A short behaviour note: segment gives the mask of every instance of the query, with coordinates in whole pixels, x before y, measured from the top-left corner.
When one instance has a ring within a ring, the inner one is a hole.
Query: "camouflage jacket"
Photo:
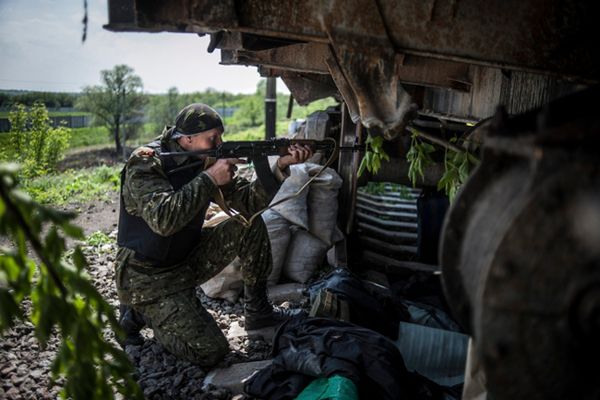
[[[162,236],[172,235],[185,227],[199,213],[206,210],[217,188],[208,173],[202,172],[178,190],[174,190],[164,170],[162,160],[149,147],[140,147],[134,151],[126,164],[122,188],[122,204],[129,214],[143,218],[152,231]],[[127,274],[128,278],[123,275],[127,265],[134,263],[138,271],[144,268],[144,263],[134,259],[132,250],[121,246],[118,251],[115,267],[116,271],[117,288],[122,302],[126,303],[148,301],[195,285],[193,280],[188,277],[191,273],[190,266],[183,264],[172,270],[159,275],[145,274],[130,270]],[[226,204],[246,216],[250,216],[267,206],[271,199],[256,179],[253,183],[236,176],[231,183],[221,188]],[[170,152],[184,151],[177,142],[171,139],[169,130],[165,130],[157,140]],[[178,166],[198,159],[183,156],[174,158]],[[275,166],[272,171],[281,182],[287,175]],[[136,288],[128,286],[133,284]]]

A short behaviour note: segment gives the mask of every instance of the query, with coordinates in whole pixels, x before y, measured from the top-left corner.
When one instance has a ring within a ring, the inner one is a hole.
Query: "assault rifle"
[[[186,156],[194,156],[202,158],[207,157],[218,159],[223,158],[246,158],[254,164],[259,181],[267,191],[277,190],[278,185],[270,169],[267,157],[274,155],[284,156],[288,153],[287,148],[294,144],[307,145],[315,152],[325,152],[327,157],[333,160],[334,152],[341,151],[357,151],[365,148],[359,145],[339,147],[334,139],[330,138],[323,140],[275,138],[275,139],[256,141],[236,141],[224,142],[212,149],[206,150],[163,153],[159,156],[164,158]],[[198,161],[170,170],[169,175],[185,169],[197,167],[205,161]]]

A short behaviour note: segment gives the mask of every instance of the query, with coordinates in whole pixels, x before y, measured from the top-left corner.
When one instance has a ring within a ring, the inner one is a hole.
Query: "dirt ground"
[[[86,236],[96,231],[101,231],[108,234],[117,228],[118,217],[119,213],[119,195],[115,192],[109,193],[109,200],[103,201],[94,201],[90,203],[80,204],[72,204],[66,207],[67,210],[74,211],[78,214],[74,223],[82,228]],[[94,147],[79,149],[68,154],[59,166],[59,170],[74,169],[93,167],[104,165],[123,165],[123,159],[121,155],[117,155],[113,147],[104,147]]]

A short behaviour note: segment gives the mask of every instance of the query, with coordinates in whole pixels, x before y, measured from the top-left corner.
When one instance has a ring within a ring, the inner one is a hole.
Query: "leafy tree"
[[[93,114],[96,122],[107,127],[114,139],[116,152],[121,153],[127,137],[133,137],[142,124],[143,108],[147,102],[146,96],[142,93],[143,87],[141,78],[134,74],[134,70],[126,65],[117,65],[111,70],[101,70],[102,85],[84,87],[83,93],[77,103],[78,108]]]
[[[264,100],[256,95],[252,95],[254,96],[249,96],[240,102],[240,108],[235,112],[235,116],[239,115],[238,120],[242,121],[242,126],[249,126],[253,127],[259,125],[263,123],[264,113]]]
[[[4,158],[9,158],[23,165],[22,174],[27,178],[43,175],[55,171],[58,163],[63,157],[69,143],[70,129],[63,127],[52,128],[46,107],[42,103],[36,102],[29,111],[22,104],[18,104],[15,110],[9,114],[11,129],[9,133],[9,146],[4,151]]]
[[[168,125],[173,125],[177,113],[185,106],[184,99],[180,96],[176,87],[172,87],[168,90],[167,95],[153,96],[150,103],[150,120],[156,124],[158,129]]]
[[[15,244],[10,248],[0,247],[0,332],[13,326],[17,320],[29,320],[34,326],[37,339],[43,347],[53,333],[59,335],[61,343],[51,368],[53,380],[61,376],[67,379],[61,396],[76,399],[114,399],[113,388],[128,398],[141,398],[140,390],[131,375],[132,367],[125,353],[104,338],[106,328],[120,329],[112,308],[100,295],[89,281],[85,273],[86,260],[78,246],[71,254],[71,261],[64,257],[65,241],[60,232],[72,238],[83,239],[82,231],[70,223],[72,215],[45,207],[33,202],[27,194],[19,190],[17,184],[17,169],[15,165],[0,164],[0,234],[11,239]],[[31,299],[31,313],[24,308],[23,300]],[[28,245],[37,257],[38,263],[28,256]]]

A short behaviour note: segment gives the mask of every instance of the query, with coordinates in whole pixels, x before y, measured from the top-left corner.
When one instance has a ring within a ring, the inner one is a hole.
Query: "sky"
[[[177,87],[180,93],[206,90],[208,88],[235,93],[253,93],[260,78],[255,67],[219,65],[221,50],[216,50],[210,55],[207,50],[209,38],[190,33],[114,33],[101,28],[108,22],[107,0],[88,0],[88,29],[86,42],[82,43],[84,7],[83,0],[0,0],[0,89],[78,92],[85,86],[100,84],[100,71],[111,68],[118,64],[125,64],[133,68],[135,73],[141,77],[146,93],[166,93],[170,87]],[[287,91],[279,79],[277,86],[278,91]]]

